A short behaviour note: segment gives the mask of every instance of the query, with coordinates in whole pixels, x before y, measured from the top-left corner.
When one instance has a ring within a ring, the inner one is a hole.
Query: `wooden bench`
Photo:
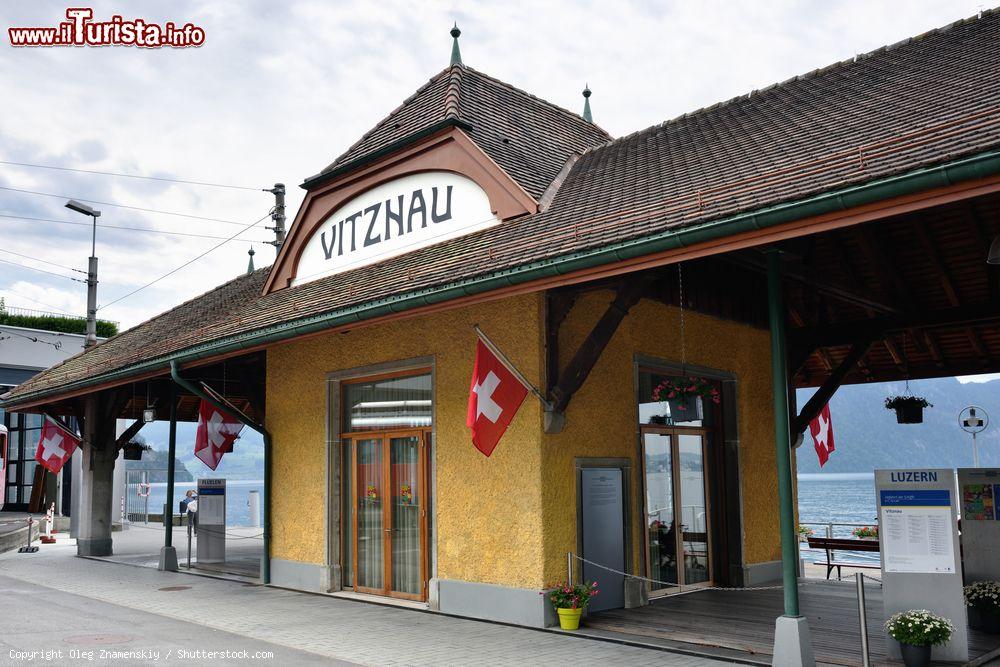
[[[825,565],[827,569],[826,579],[829,579],[832,571],[836,567],[839,581],[841,579],[842,567],[848,567],[868,569],[881,569],[881,564],[865,563],[835,560],[834,555],[836,551],[853,551],[874,552],[878,553],[880,549],[878,540],[870,540],[847,538],[808,537],[808,544],[810,548],[824,550],[826,554],[826,561],[814,561],[815,564]]]

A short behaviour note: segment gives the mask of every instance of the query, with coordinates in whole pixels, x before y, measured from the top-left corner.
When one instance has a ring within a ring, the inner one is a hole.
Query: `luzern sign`
[[[446,240],[491,227],[499,223],[492,210],[487,194],[472,180],[453,172],[432,171],[408,175],[379,185],[353,198],[327,216],[306,243],[296,269],[293,285],[303,284],[326,276],[377,263]]]

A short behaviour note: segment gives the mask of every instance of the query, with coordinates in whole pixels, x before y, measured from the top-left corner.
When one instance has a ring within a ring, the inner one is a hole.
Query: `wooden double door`
[[[342,437],[345,448],[345,483],[351,494],[344,499],[350,510],[345,527],[345,546],[349,549],[351,564],[347,581],[356,591],[415,600],[425,600],[427,581],[427,455],[429,448],[429,430],[417,430],[346,434]]]

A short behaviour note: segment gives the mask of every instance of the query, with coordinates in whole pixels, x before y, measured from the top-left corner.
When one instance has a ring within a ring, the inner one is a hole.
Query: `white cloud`
[[[4,38],[0,47],[0,90],[5,90],[0,159],[266,187],[279,180],[288,184],[290,218],[302,199],[297,184],[318,171],[429,78],[448,64],[452,20],[459,21],[465,63],[573,110],[582,109],[581,88],[589,82],[596,121],[615,135],[630,133],[669,118],[948,23],[976,10],[937,0],[900,4],[888,1],[808,2],[498,2],[469,4],[448,1],[246,2],[212,0],[163,3],[95,2],[97,19],[117,14],[157,21],[193,22],[206,29],[206,45],[198,49],[76,48],[12,49]],[[192,187],[0,166],[1,185],[248,222],[264,215],[272,201],[267,193]],[[210,248],[215,241],[102,230],[98,244],[101,267],[100,301],[104,304]],[[245,268],[247,244],[232,243],[157,285],[100,313],[130,326],[234,276]],[[87,228],[0,220],[0,247],[82,269],[90,250]],[[0,287],[82,313],[82,285],[0,264]],[[226,236],[237,230],[232,225],[142,213],[100,205],[103,223]],[[80,217],[63,209],[61,200],[0,191],[0,213],[71,220]],[[56,25],[65,7],[48,3],[3,4],[3,27]],[[258,246],[257,265],[271,261],[273,249]],[[267,240],[268,232],[253,230],[245,238]],[[8,303],[37,307],[9,296]]]

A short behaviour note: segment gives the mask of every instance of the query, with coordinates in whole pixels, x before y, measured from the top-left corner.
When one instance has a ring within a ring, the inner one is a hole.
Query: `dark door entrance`
[[[623,471],[619,468],[582,468],[581,473],[581,509],[582,557],[588,560],[620,572],[625,572],[625,520]],[[583,581],[597,581],[600,594],[593,599],[589,607],[591,611],[624,608],[624,575],[583,562],[581,572]]]

